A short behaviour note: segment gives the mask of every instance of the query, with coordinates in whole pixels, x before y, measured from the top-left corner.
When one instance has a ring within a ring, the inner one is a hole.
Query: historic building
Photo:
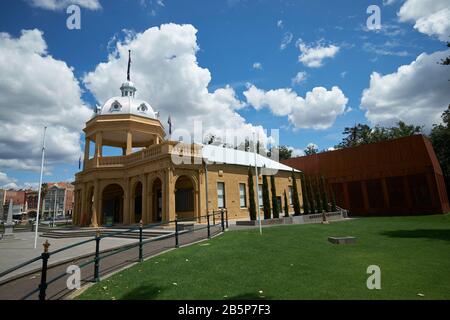
[[[108,99],[85,126],[85,146],[83,170],[76,174],[75,189],[75,200],[73,220],[74,224],[84,226],[92,226],[122,224],[127,225],[137,223],[142,219],[143,223],[173,221],[176,217],[197,220],[208,212],[226,207],[230,219],[249,217],[248,167],[255,165],[255,157],[253,153],[210,145],[190,144],[167,140],[165,132],[157,114],[148,102],[136,98],[136,88],[130,80],[129,71],[129,63],[127,81],[121,85],[121,96]],[[284,191],[292,198],[292,168],[257,154],[256,160],[259,167],[276,170],[276,180],[277,201],[282,202]],[[121,156],[103,156],[103,146],[120,148]],[[94,155],[90,155],[90,142],[95,143]],[[301,191],[299,176],[296,183]],[[299,193],[300,203],[302,198]]]
[[[70,183],[66,182],[61,182],[57,183],[48,183],[48,190],[43,199],[42,214],[46,217],[69,216],[72,214],[74,202],[74,185]],[[37,202],[36,205],[37,208]]]
[[[442,171],[430,141],[423,135],[414,135],[407,137],[349,148],[320,153],[312,155],[284,160],[283,163],[296,168],[311,176],[324,175],[335,195],[338,205],[349,210],[351,215],[399,215],[448,213],[450,208]]]

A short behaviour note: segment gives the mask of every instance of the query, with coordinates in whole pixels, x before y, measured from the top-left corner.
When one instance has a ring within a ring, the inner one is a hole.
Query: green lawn
[[[79,299],[294,299],[450,299],[450,214],[436,216],[367,218],[327,225],[295,225],[265,228],[261,237],[258,230],[230,231],[210,241],[171,251],[121,272],[91,287],[81,295]],[[366,286],[367,275],[366,270],[369,265],[378,265],[381,269],[381,290],[368,290]],[[327,236],[347,236],[355,236],[359,239],[356,245],[332,245],[327,240]]]

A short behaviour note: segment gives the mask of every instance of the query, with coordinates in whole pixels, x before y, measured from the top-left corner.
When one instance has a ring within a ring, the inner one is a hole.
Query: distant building
[[[13,201],[13,214],[19,214],[25,211],[26,209],[25,190],[16,190],[10,189],[6,190],[2,189],[0,192],[0,198],[1,212],[0,217],[5,219],[9,209],[9,205],[11,200]]]
[[[32,212],[37,211],[38,199],[38,191],[34,190],[27,190],[25,193],[26,206],[26,210],[27,212],[34,211]]]
[[[357,215],[398,215],[447,213],[450,209],[442,171],[430,141],[422,135],[413,136],[327,152],[285,160],[282,163],[303,171],[307,175],[324,175],[335,195],[339,206],[350,210],[350,214]]]
[[[72,215],[74,200],[74,187],[71,183],[63,182],[57,183],[48,183],[48,190],[43,200],[42,213],[44,217],[53,217],[56,213],[56,216],[68,216]],[[37,202],[36,205],[37,208]]]

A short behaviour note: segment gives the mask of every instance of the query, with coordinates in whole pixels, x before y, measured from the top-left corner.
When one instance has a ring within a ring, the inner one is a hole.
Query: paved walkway
[[[93,238],[93,237],[54,239],[38,237],[37,249],[34,249],[34,232],[19,232],[15,234],[16,239],[6,240],[0,240],[0,273],[19,264],[39,256],[43,251],[43,244],[47,239],[51,245],[48,251],[53,251],[66,246]],[[51,264],[95,252],[95,241],[61,252],[52,256],[49,262]],[[116,238],[106,238],[101,240],[101,250],[106,250],[118,247],[138,241],[134,239]],[[35,269],[41,266],[41,260],[27,266],[5,276],[0,279],[0,283],[9,278]]]
[[[31,293],[38,288],[40,281],[40,272],[15,279],[0,286],[0,300],[16,300],[29,299],[34,300],[38,299],[38,292]],[[108,257],[102,258],[100,262],[100,277],[103,277],[136,262],[138,258],[138,248],[137,246]],[[143,251],[144,259],[173,248],[175,247],[175,242],[174,235],[166,238],[149,242],[144,246]],[[66,286],[68,275],[66,275],[50,284],[47,289],[47,299],[53,300],[66,298],[72,291],[68,290]],[[51,281],[66,272],[68,265],[80,265],[89,261],[93,260],[93,255],[81,259],[75,258],[68,262],[49,268],[47,275],[47,281]],[[205,227],[201,229],[191,232],[180,234],[179,241],[180,246],[190,244],[207,238],[207,231]],[[81,269],[82,286],[93,281],[94,266],[92,263]],[[221,229],[220,225],[211,227],[211,236],[221,233]],[[101,242],[101,249],[104,249]],[[50,257],[50,263],[53,257]]]

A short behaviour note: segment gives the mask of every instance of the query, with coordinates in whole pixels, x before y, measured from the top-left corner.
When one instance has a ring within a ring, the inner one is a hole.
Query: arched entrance
[[[134,197],[134,201],[133,205],[134,209],[134,221],[135,223],[139,223],[142,218],[142,184],[141,182],[137,182],[134,188],[134,193],[133,191]]]
[[[175,186],[175,208],[176,214],[178,218],[195,218],[194,213],[194,207],[195,203],[194,194],[194,186],[191,179],[186,176],[180,176],[177,180]]]
[[[121,186],[117,184],[110,184],[103,190],[102,197],[102,210],[103,208],[102,217],[103,221],[102,222],[104,225],[123,224],[123,206],[124,192]]]
[[[153,183],[152,188],[152,220],[157,222],[161,222],[162,220],[162,203],[163,205],[162,196],[162,183],[160,179],[156,178]]]

